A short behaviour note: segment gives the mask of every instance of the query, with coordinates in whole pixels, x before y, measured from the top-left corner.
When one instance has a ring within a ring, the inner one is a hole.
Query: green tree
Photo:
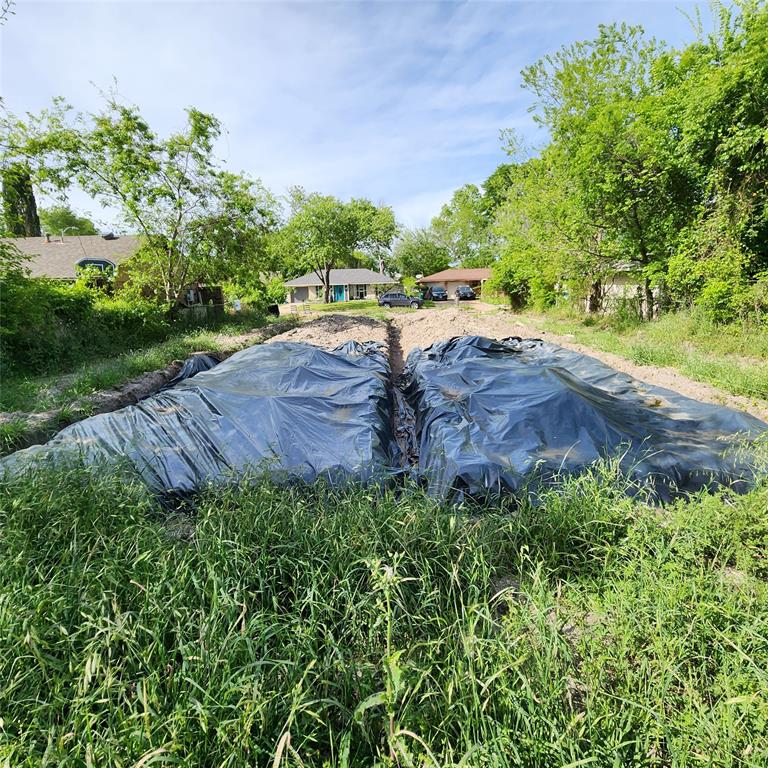
[[[482,204],[482,211],[489,225],[494,223],[497,211],[505,202],[515,177],[515,163],[501,163],[482,184],[483,193]]]
[[[455,191],[450,201],[442,207],[440,214],[432,220],[431,227],[435,236],[448,251],[451,263],[458,263],[465,267],[479,267],[488,266],[495,258],[493,234],[490,228],[483,196],[479,188],[473,184],[468,184]]]
[[[537,120],[548,128],[559,165],[558,175],[565,178],[581,209],[581,218],[601,234],[601,252],[639,263],[645,275],[645,304],[648,317],[654,308],[652,285],[663,273],[677,235],[688,218],[696,191],[681,159],[679,135],[670,123],[662,89],[654,76],[654,68],[665,47],[644,37],[642,28],[623,25],[600,26],[598,38],[568,46],[523,71],[524,83],[537,97]]]
[[[12,162],[2,169],[2,178],[3,218],[4,228],[8,236],[17,237],[39,237],[41,233],[40,225],[29,165],[23,162]]]
[[[173,302],[189,281],[230,276],[247,262],[249,274],[255,274],[255,262],[266,249],[254,247],[273,221],[273,203],[263,189],[246,178],[220,170],[213,149],[222,129],[216,117],[193,109],[187,110],[185,126],[179,131],[165,138],[158,136],[135,107],[123,105],[110,96],[100,114],[76,115],[59,99],[50,110],[25,121],[7,117],[3,124],[6,152],[35,163],[39,180],[60,189],[73,182],[102,205],[120,210],[126,228],[144,235],[142,253],[134,262],[134,276],[150,276],[166,301]],[[249,243],[247,255],[242,251],[245,240]]]
[[[506,202],[500,207],[495,228],[500,240],[500,259],[493,267],[495,285],[507,293],[515,306],[531,303],[539,309],[553,304],[560,292],[575,296],[592,295],[599,289],[601,276],[608,267],[610,256],[606,251],[604,233],[600,225],[585,215],[576,188],[565,172],[564,164],[554,147],[548,147],[539,158],[529,160],[514,167],[509,174],[510,184]]]
[[[86,217],[79,216],[66,205],[59,205],[48,208],[41,208],[40,213],[41,230],[50,234],[59,234],[65,231],[77,235],[97,235],[98,231],[93,222]]]
[[[334,197],[306,193],[298,187],[290,192],[289,203],[291,215],[288,221],[272,239],[272,247],[276,256],[285,267],[286,273],[314,272],[323,285],[325,303],[330,301],[330,270],[348,263],[354,258],[356,252],[372,255],[379,254],[390,245],[396,231],[396,224],[392,210],[387,207],[378,207],[363,199],[354,199],[345,203]]]
[[[768,57],[768,8],[760,2],[741,2],[737,7],[716,5],[716,28],[679,53],[659,61],[659,77],[663,77],[670,110],[681,149],[699,189],[696,208],[682,233],[666,279],[676,300],[682,304],[701,304],[714,320],[729,320],[741,312],[754,310],[754,291],[761,292],[768,264]]]
[[[447,269],[450,265],[450,258],[448,249],[435,235],[430,229],[420,228],[403,232],[394,249],[394,265],[398,272],[406,276],[413,277],[417,275],[429,275]]]

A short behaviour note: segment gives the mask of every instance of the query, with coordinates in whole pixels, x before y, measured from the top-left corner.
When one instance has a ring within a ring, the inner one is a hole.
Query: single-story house
[[[6,238],[2,241],[11,243],[27,258],[22,265],[29,271],[30,277],[74,282],[78,276],[78,268],[89,266],[115,273],[117,286],[123,284],[127,278],[125,273],[119,273],[120,266],[137,252],[140,246],[140,237],[136,235],[115,235],[110,233],[103,235],[82,235]],[[222,308],[224,304],[222,289],[217,286],[207,286],[197,281],[188,284],[178,296],[176,304],[181,310],[204,307]]]
[[[396,284],[395,280],[387,275],[363,268],[345,268],[330,270],[330,301],[335,302],[343,302],[358,299],[375,299],[380,292],[387,287]],[[324,301],[324,290],[322,282],[315,272],[311,272],[286,282],[285,286],[289,289],[289,299],[290,303],[313,301]]]
[[[419,286],[425,289],[436,287],[444,287],[451,296],[459,286],[468,285],[477,293],[481,293],[483,284],[491,278],[491,268],[451,268],[420,278],[417,282]]]
[[[3,239],[15,246],[28,260],[23,264],[29,271],[31,277],[41,277],[69,281],[76,280],[78,267],[94,266],[103,270],[111,270],[116,271],[120,264],[135,254],[139,247],[140,237],[133,235],[109,235],[104,235],[24,237]]]
[[[589,293],[584,299],[584,308],[587,313],[593,313],[613,310],[621,300],[632,300],[646,313],[647,305],[644,289],[643,265],[635,261],[614,263],[606,275],[591,285]],[[654,305],[651,309],[655,315],[659,293],[658,288],[653,288]]]

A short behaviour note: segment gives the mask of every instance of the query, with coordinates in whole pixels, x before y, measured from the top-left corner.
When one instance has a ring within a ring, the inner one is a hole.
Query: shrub
[[[223,288],[226,302],[230,306],[235,299],[239,299],[243,304],[259,312],[264,313],[269,305],[285,303],[287,291],[282,278],[275,277],[264,283],[259,282],[247,286],[232,282],[224,283]]]
[[[0,351],[3,368],[34,373],[51,372],[67,368],[86,358],[109,354],[163,339],[172,331],[164,308],[146,300],[107,296],[97,289],[88,287],[84,282],[65,284],[50,280],[28,277],[20,270],[5,270],[0,277]]]

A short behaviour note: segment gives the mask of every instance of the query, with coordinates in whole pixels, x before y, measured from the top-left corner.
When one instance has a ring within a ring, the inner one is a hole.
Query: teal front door
[[[345,287],[342,285],[333,286],[334,294],[334,302],[341,302],[345,301]]]

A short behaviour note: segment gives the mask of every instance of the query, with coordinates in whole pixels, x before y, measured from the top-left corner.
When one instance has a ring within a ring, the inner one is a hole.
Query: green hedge
[[[169,335],[172,328],[164,308],[150,301],[108,297],[98,291],[79,284],[70,285],[43,279],[28,278],[19,272],[10,271],[0,275],[0,351],[3,371],[23,371],[31,373],[45,373],[63,370],[86,359],[110,354],[161,340]]]

